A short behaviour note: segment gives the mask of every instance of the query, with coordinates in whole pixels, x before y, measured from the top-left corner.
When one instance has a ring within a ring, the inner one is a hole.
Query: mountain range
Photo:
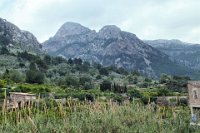
[[[159,77],[163,73],[175,75],[186,75],[191,76],[195,71],[189,68],[192,65],[187,65],[186,59],[184,65],[178,61],[173,58],[174,55],[183,55],[175,52],[172,54],[163,50],[159,46],[153,44],[160,44],[155,41],[144,41],[140,39],[134,34],[129,32],[123,31],[115,25],[109,25],[105,26],[98,31],[92,30],[77,23],[72,22],[68,22],[62,25],[55,35],[48,40],[40,44],[37,40],[35,36],[29,32],[21,30],[18,27],[4,19],[0,19],[0,44],[1,50],[5,47],[9,48],[10,51],[14,51],[14,53],[22,51],[26,51],[34,53],[47,53],[54,56],[61,56],[66,59],[73,58],[80,58],[87,61],[91,63],[97,63],[101,64],[105,66],[114,66],[119,68],[121,67],[126,69],[130,71],[137,70],[141,73],[148,76],[153,77]],[[182,47],[189,46],[191,45],[186,44]],[[199,66],[198,66],[193,69],[195,69]]]
[[[138,70],[139,72],[149,76],[156,77],[162,73],[175,74],[184,74],[188,73],[188,69],[184,67],[180,67],[176,62],[172,61],[168,55],[147,44],[141,40],[134,34],[129,32],[123,31],[118,27],[113,25],[109,25],[105,26],[97,32],[81,25],[77,23],[67,22],[61,26],[61,27],[53,37],[43,43],[43,50],[47,51],[49,54],[54,55],[61,56],[67,58],[80,58],[92,62],[96,62],[106,66],[114,65],[113,66],[126,68],[128,70]]]
[[[195,70],[199,70],[200,68],[200,46],[199,44],[195,44],[183,42],[179,40],[163,40],[159,39],[161,40],[145,40],[144,42],[148,44],[166,54],[173,60],[178,63],[182,66],[186,66],[187,67]]]

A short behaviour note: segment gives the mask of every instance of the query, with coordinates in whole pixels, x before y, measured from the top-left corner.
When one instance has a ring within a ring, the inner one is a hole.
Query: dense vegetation
[[[134,98],[140,98],[146,105],[150,101],[155,103],[156,97],[161,96],[175,96],[186,95],[186,82],[191,79],[189,77],[171,76],[163,74],[159,80],[152,79],[141,75],[141,74],[136,71],[130,72],[127,71],[122,68],[111,67],[104,67],[99,64],[91,64],[80,59],[70,59],[66,60],[61,57],[54,57],[46,55],[36,55],[26,52],[21,52],[16,55],[18,62],[17,66],[10,69],[6,69],[0,76],[0,87],[1,97],[4,97],[4,90],[6,89],[8,95],[10,91],[18,92],[38,93],[52,93],[58,98],[70,98],[68,97],[77,98],[80,100],[84,100],[86,96],[94,98],[98,96],[105,96],[106,98],[116,100],[116,101],[131,100]]]
[[[187,95],[186,86],[187,81],[191,79],[189,77],[173,76],[163,74],[159,79],[153,79],[145,76],[136,71],[129,72],[122,68],[117,68],[112,66],[106,67],[96,63],[91,64],[80,59],[70,59],[66,60],[61,57],[54,57],[46,55],[36,55],[31,53],[25,52],[10,53],[8,49],[8,53],[1,54],[0,56],[5,58],[0,58],[3,62],[0,63],[2,70],[0,76],[0,96],[2,101],[6,95],[8,96],[10,92],[26,92],[36,94],[40,100],[24,109],[13,110],[8,112],[4,108],[1,111],[0,128],[1,132],[29,132],[30,130],[33,132],[190,132],[197,131],[196,127],[189,126],[190,119],[189,110],[187,107],[187,99],[181,99],[177,102],[175,108],[167,104],[166,108],[155,104],[158,96],[183,96]],[[57,99],[68,99],[63,103],[55,102]],[[52,93],[53,97],[47,95]],[[10,60],[16,60],[13,62]]]
[[[142,104],[134,102],[130,104],[118,105],[114,103],[110,102],[100,102],[96,101],[92,103],[88,102],[82,102],[74,101],[69,99],[63,104],[57,104],[52,100],[47,102],[43,102],[31,105],[31,104],[26,108],[19,110],[12,111],[8,112],[4,111],[1,113],[0,130],[2,133],[7,132],[50,132],[61,132],[78,133],[82,132],[85,133],[89,133],[98,132],[96,133],[108,132],[119,133],[124,132],[131,133],[133,132],[142,133],[146,132],[151,133],[179,133],[198,132],[199,128],[197,127],[193,127],[189,125],[190,120],[189,109],[187,108],[162,108],[160,107],[156,108],[156,105],[151,105],[143,106]]]

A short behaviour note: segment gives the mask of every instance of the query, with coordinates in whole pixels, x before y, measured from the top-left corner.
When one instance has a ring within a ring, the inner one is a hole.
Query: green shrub
[[[141,94],[139,90],[135,89],[130,89],[132,90],[128,90],[130,91],[128,92],[132,98],[142,98],[143,95]]]
[[[99,74],[102,75],[108,76],[109,74],[108,70],[105,68],[100,68],[99,70]]]
[[[26,72],[26,82],[29,83],[36,83],[40,84],[44,83],[45,76],[44,73],[40,72],[42,71],[34,70],[30,70]]]
[[[110,81],[106,80],[104,80],[100,85],[100,90],[103,91],[107,91],[107,90],[111,91],[112,89],[112,83]]]
[[[83,89],[88,90],[95,88],[93,87],[95,86],[91,83],[86,82],[83,86]]]
[[[0,88],[2,88],[6,86],[7,85],[7,81],[5,80],[0,80]]]
[[[11,72],[10,70],[10,78],[13,82],[18,83],[24,82],[25,80],[25,75],[24,75],[20,72],[16,70],[12,70]]]
[[[90,83],[91,82],[91,78],[88,76],[83,76],[79,78],[79,84],[81,85],[85,85],[85,83]]]
[[[70,86],[78,87],[79,86],[79,82],[78,78],[77,78],[73,76],[66,76],[65,79],[65,83],[63,84]]]
[[[115,95],[113,99],[115,101],[119,103],[119,104],[123,104],[121,103],[125,100],[124,99],[121,95]]]
[[[96,78],[98,80],[102,78],[101,75],[97,75]]]

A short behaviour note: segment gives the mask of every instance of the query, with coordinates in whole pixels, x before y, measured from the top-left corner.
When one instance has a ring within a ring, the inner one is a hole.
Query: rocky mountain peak
[[[78,23],[71,22],[67,22],[63,24],[56,34],[55,37],[58,38],[69,36],[74,35],[78,35],[87,33],[91,31],[89,28],[85,27]]]
[[[23,31],[19,29],[16,25],[13,24],[4,19],[0,18],[0,39],[4,38],[5,39],[10,41],[6,43],[10,43],[13,44],[15,48],[18,48],[22,50],[30,51],[35,52],[39,52],[41,49],[41,45],[33,34],[27,31]],[[9,44],[4,44],[7,45]]]
[[[0,18],[0,23],[4,23],[8,21],[6,19]]]
[[[66,58],[80,58],[84,60],[88,61],[92,63],[94,62],[99,63],[105,66],[111,66],[122,67],[126,69],[131,71],[133,70],[137,70],[143,74],[155,77],[162,73],[171,73],[175,74],[176,73],[183,72],[183,70],[178,71],[174,70],[180,67],[176,63],[172,62],[167,55],[148,45],[138,38],[135,34],[119,30],[121,29],[114,25],[109,25],[105,26],[101,29],[97,33],[89,30],[89,29],[84,27],[79,24],[69,23],[65,23],[60,29],[57,34],[58,38],[54,37],[48,40],[43,43],[43,49],[47,51],[50,55],[58,55],[62,56]],[[173,64],[169,66],[168,64]],[[168,69],[161,69],[166,68]]]
[[[118,39],[121,38],[121,29],[114,25],[106,25],[108,26],[104,26],[101,30],[100,28],[99,35],[100,37],[106,39],[112,39],[110,38],[114,39]]]

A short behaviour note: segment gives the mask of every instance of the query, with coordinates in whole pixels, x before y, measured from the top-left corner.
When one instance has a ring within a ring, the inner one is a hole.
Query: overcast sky
[[[21,28],[19,29],[27,30],[31,32],[37,37],[40,42],[47,40],[51,36],[53,36],[62,24],[69,21],[77,22],[83,25],[92,29],[98,30],[105,25],[115,24],[123,30],[128,31],[134,33],[141,39],[179,39],[183,41],[196,43],[200,43],[200,0],[0,0],[0,17],[4,18]]]

